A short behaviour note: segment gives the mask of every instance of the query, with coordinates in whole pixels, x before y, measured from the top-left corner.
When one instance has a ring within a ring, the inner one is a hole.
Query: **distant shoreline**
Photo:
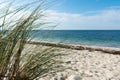
[[[55,43],[51,42],[41,42],[33,41],[29,41],[31,42],[27,42],[27,44],[32,44],[39,45],[48,46],[57,47],[69,49],[78,50],[89,50],[90,52],[95,51],[100,51],[106,53],[113,54],[120,55],[120,48],[116,48],[106,47],[92,46],[80,45],[66,44],[61,43],[57,43],[53,42]]]

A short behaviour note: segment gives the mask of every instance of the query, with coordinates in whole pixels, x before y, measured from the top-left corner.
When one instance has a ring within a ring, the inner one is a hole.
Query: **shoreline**
[[[42,42],[32,41],[28,41],[27,44],[33,44],[37,45],[48,46],[57,47],[69,49],[78,50],[87,50],[91,52],[94,51],[101,51],[102,52],[111,54],[120,55],[120,48],[116,48],[112,47],[114,48],[110,47],[106,47],[94,46],[81,45],[69,44],[58,43],[52,42]]]

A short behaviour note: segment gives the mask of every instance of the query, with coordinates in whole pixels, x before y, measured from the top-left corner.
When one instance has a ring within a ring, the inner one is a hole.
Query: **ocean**
[[[32,35],[31,35],[34,41],[38,41],[51,42],[63,43],[68,44],[74,44],[87,45],[98,46],[109,47],[113,47],[120,48],[120,30],[33,30],[32,33]]]

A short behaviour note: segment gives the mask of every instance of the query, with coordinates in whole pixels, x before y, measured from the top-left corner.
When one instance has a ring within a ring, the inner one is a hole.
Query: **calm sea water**
[[[41,31],[39,30],[36,30],[32,31],[32,36],[34,36],[34,40],[39,41],[43,41],[54,42],[61,43],[72,44],[76,44],[91,45],[99,46],[112,47],[119,47],[120,49],[120,30],[50,30],[52,31],[48,30]]]

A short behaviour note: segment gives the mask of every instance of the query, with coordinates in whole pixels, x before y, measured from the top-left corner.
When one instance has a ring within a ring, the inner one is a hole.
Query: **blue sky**
[[[75,13],[81,13],[91,11],[100,10],[107,9],[114,6],[120,6],[120,0],[57,0],[58,3],[56,3],[61,5],[59,5],[54,7],[54,9],[62,12]]]
[[[45,6],[49,6],[53,5],[50,8],[45,11],[45,16],[46,22],[54,22],[52,23],[59,25],[55,27],[55,29],[60,30],[120,30],[120,0],[47,0],[48,2],[52,2],[52,4],[51,3],[50,3]],[[18,0],[18,1],[23,3],[30,2],[30,0],[23,0],[25,1]],[[4,1],[6,0],[0,0],[0,2]],[[6,6],[4,5],[0,5],[1,6]]]
[[[96,29],[100,30],[100,29],[104,30],[102,29],[114,30],[112,29],[116,30],[120,29],[120,0],[57,0],[54,6],[52,7],[47,11],[49,16],[48,16],[49,20],[47,21],[52,20],[59,23],[61,24],[55,28],[58,29],[67,29],[74,30],[72,29],[76,30],[87,29],[87,30]]]

